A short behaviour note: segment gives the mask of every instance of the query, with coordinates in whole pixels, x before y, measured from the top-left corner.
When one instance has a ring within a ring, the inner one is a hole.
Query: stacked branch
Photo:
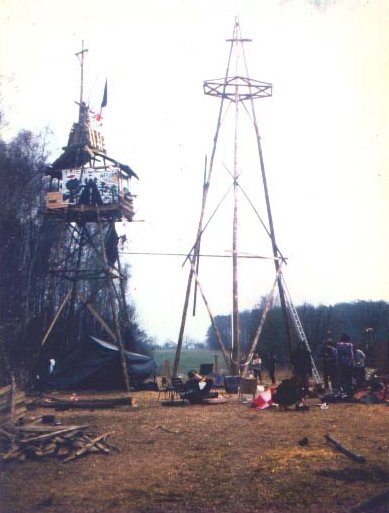
[[[118,450],[106,442],[106,438],[113,432],[108,432],[98,436],[93,436],[89,430],[87,425],[60,426],[56,425],[42,425],[31,424],[27,425],[14,426],[0,429],[0,442],[2,461],[24,461],[27,459],[37,459],[49,456],[54,456],[66,462],[70,461],[88,453],[101,453],[106,454],[110,453],[112,449]]]

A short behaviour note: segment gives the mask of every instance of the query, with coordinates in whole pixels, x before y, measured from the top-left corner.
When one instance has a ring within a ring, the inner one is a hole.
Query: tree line
[[[314,357],[318,358],[325,339],[332,337],[336,343],[342,333],[347,333],[356,345],[360,345],[367,350],[371,348],[375,341],[389,341],[389,303],[382,301],[365,301],[359,300],[351,303],[340,303],[328,306],[323,305],[317,306],[306,304],[296,307],[300,319]],[[265,361],[271,352],[275,353],[280,364],[285,366],[289,361],[289,346],[286,328],[286,321],[280,306],[275,306],[269,311],[256,349]],[[241,312],[239,317],[241,349],[243,353],[248,352],[259,322],[265,302],[265,298],[255,308]],[[227,315],[220,315],[215,317],[215,321],[221,334],[226,348],[231,350],[231,317]],[[219,349],[219,344],[214,330],[211,325],[207,331],[206,342],[209,349]],[[292,328],[292,346],[296,347],[298,340],[297,335]]]

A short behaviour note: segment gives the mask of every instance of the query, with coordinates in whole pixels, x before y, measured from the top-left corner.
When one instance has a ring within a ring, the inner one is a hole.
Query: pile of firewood
[[[87,425],[74,425],[70,426],[50,425],[32,423],[26,424],[9,426],[0,428],[0,446],[1,456],[3,461],[11,461],[13,460],[24,461],[29,458],[34,458],[36,459],[48,456],[54,456],[61,459],[64,463],[79,457],[88,453],[102,453],[107,454],[114,450],[118,450],[117,448],[107,443],[106,438],[113,432],[108,432],[98,436],[94,436],[89,430]]]

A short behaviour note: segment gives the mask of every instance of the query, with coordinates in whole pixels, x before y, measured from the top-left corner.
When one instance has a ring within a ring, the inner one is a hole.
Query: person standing
[[[312,368],[311,355],[303,342],[300,342],[297,348],[293,352],[291,356],[291,363],[293,367],[294,376],[299,395],[302,399],[308,395],[309,387],[309,377],[312,376]]]
[[[324,382],[324,386],[327,390],[331,387],[332,390],[336,388],[337,364],[337,354],[334,342],[332,338],[328,338],[325,342],[320,354],[322,365]]]
[[[269,374],[269,379],[270,379],[273,386],[276,382],[276,371],[277,359],[273,352],[270,352],[270,354],[267,360],[267,366]]]
[[[255,353],[253,357],[252,364],[251,364],[254,376],[257,380],[258,378],[260,383],[262,386],[262,377],[261,373],[262,361],[258,353]]]
[[[336,346],[337,356],[338,380],[340,386],[346,394],[351,394],[352,390],[352,383],[354,364],[354,348],[353,344],[349,335],[345,333],[342,333]]]
[[[365,385],[365,366],[366,356],[360,347],[354,349],[354,377],[356,381],[356,385],[357,389],[363,389]]]

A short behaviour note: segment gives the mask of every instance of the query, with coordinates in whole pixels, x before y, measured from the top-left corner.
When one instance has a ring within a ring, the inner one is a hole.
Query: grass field
[[[181,354],[178,372],[179,375],[186,376],[190,369],[200,369],[200,364],[215,363],[215,356],[217,359],[217,369],[219,373],[225,374],[229,373],[221,351],[205,349],[187,349],[183,348]],[[158,375],[164,375],[164,362],[165,360],[169,361],[169,365],[171,372],[173,368],[176,350],[174,349],[158,349],[154,351],[153,356],[158,366]],[[285,368],[283,369],[277,369],[277,380],[283,379],[289,377],[290,373],[289,369]],[[268,373],[265,368],[262,374],[265,381],[268,379]]]
[[[221,372],[227,368],[223,357],[221,351],[205,349],[189,349],[183,348],[181,352],[179,367],[179,374],[184,374],[185,376],[190,369],[199,369],[201,364],[215,363],[215,356],[217,359],[217,363],[218,371]],[[171,371],[173,368],[176,350],[172,349],[158,349],[154,351],[153,357],[158,365],[158,373],[161,374],[163,370],[164,361],[168,360]]]

